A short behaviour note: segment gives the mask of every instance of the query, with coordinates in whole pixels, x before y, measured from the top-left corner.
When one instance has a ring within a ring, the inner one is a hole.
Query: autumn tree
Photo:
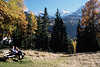
[[[19,6],[18,8],[18,6],[14,0],[10,0],[8,1],[4,2],[6,1],[0,1],[0,6],[1,4],[0,8],[1,6],[0,11],[0,13],[2,18],[1,25],[2,33],[3,33],[2,37],[6,37],[4,36],[8,37],[12,37],[13,31],[16,30],[17,26],[18,25],[22,27],[20,27],[22,30],[24,34],[25,30],[25,26],[27,23],[25,15],[22,9],[21,10]],[[6,32],[6,33],[5,34],[5,32]]]
[[[99,48],[98,44],[97,43],[96,36],[96,32],[95,28],[96,30],[95,23],[96,21],[98,16],[96,12],[97,12],[97,8],[99,8],[97,6],[98,0],[92,0],[88,1],[85,5],[85,6],[82,10],[82,18],[81,22],[78,27],[78,39],[77,48],[77,52],[93,51],[97,51]]]
[[[28,37],[30,39],[29,37],[33,36],[34,33],[35,35],[35,31],[37,27],[37,24],[35,16],[31,11],[29,15],[30,16],[26,16],[26,13],[25,15],[24,11],[26,8],[23,2],[23,0],[0,0],[0,40],[1,40],[5,37],[11,38],[12,40],[12,44],[17,46],[20,47],[24,46],[25,48],[27,41]],[[27,33],[31,33],[33,35],[31,35]]]
[[[14,20],[16,19],[16,15],[15,17],[14,14],[17,15],[14,13],[10,13],[10,11],[12,11],[9,7],[8,2],[6,2],[2,0],[0,0],[0,30],[1,30],[0,34],[0,38],[2,41],[3,37],[8,37],[9,38],[12,34],[12,32],[17,28],[13,25],[17,24],[13,22],[16,22]]]
[[[23,4],[22,0],[20,3],[19,0],[8,0],[8,4],[9,4],[9,9],[12,9],[8,13],[11,13],[15,17],[13,21],[14,22],[14,25],[17,28],[14,30],[13,35],[11,36],[13,40],[13,44],[19,47],[21,47],[22,46],[22,42],[27,37],[23,35],[26,35],[26,32],[28,32],[26,30],[28,22],[26,21],[26,17],[22,8],[22,6],[19,5]],[[17,32],[20,30],[20,33]],[[20,36],[18,36],[20,34]],[[14,41],[16,41],[14,42]],[[19,41],[21,41],[19,42]],[[16,34],[17,33],[17,34]],[[17,36],[17,37],[16,36]],[[15,39],[14,39],[15,38]],[[18,41],[17,40],[18,40]],[[17,43],[16,42],[17,42]]]

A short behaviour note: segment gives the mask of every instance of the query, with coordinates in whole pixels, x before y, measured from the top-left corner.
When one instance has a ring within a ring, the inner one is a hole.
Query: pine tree
[[[34,44],[35,32],[36,34],[35,30],[37,30],[37,23],[35,15],[31,12],[27,13],[26,11],[27,22],[28,20],[27,29],[27,35],[26,33],[27,38],[26,39],[26,43],[25,48],[27,49],[28,48],[32,48],[33,49],[35,45]]]
[[[43,50],[48,49],[48,26],[49,20],[47,10],[47,8],[45,8],[44,11],[44,16],[42,18],[42,48],[45,49]]]
[[[41,17],[40,14],[37,18],[37,24],[36,37],[36,43],[35,47],[36,49],[40,49],[41,48],[41,44],[42,36],[41,38],[42,34],[41,36],[42,32],[42,26]]]
[[[19,25],[17,23],[16,27],[17,26],[15,31],[14,29],[12,36],[11,35],[13,42],[12,40],[12,45],[19,47],[23,46],[21,45],[22,41],[22,35],[21,30]]]
[[[38,20],[38,24],[37,37],[37,42],[36,47],[40,49],[47,50],[48,50],[48,28],[49,20],[47,10],[47,8],[45,8],[44,11],[44,13],[42,17],[39,16],[37,22]]]
[[[53,29],[53,31],[51,37],[51,45],[50,46],[52,50],[56,52],[60,52],[67,51],[68,50],[67,37],[66,29],[64,25],[63,20],[62,21],[58,8],[56,14],[55,23]]]

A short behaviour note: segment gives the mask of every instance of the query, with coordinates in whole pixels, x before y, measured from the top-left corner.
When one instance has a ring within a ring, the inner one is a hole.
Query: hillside
[[[81,9],[84,7],[82,7],[80,8],[74,12],[69,15],[65,14],[63,17],[64,22],[67,27],[67,31],[70,37],[72,38],[76,37],[77,24],[78,24],[79,19],[81,19],[81,13],[82,15]]]
[[[81,14],[82,14],[81,10],[83,7],[83,6],[74,12],[70,14],[66,14],[62,16],[62,18],[66,27],[66,30],[68,34],[70,37],[71,38],[72,38],[76,37],[77,25],[79,21],[80,18],[81,20]],[[50,22],[51,22],[49,28],[48,28],[50,32],[52,32],[52,28],[54,24],[55,21],[53,16],[49,16]]]

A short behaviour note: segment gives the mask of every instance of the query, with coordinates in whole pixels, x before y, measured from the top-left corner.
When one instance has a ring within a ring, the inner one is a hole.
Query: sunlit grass
[[[29,58],[25,58],[24,60],[17,62],[0,62],[0,67],[59,67],[59,65],[63,63],[66,59],[65,57],[60,57],[56,59],[43,59],[45,60],[38,59],[31,61],[33,60],[28,60],[31,58],[27,57]]]
[[[0,62],[0,67],[31,67],[30,64],[31,66],[32,62],[31,60],[27,60],[29,59],[27,58],[23,59],[22,61],[14,62]]]

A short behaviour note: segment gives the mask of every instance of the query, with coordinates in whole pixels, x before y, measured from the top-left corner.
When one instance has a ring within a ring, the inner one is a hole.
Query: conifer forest
[[[1,66],[0,67],[9,67],[9,63],[10,65],[11,63],[12,67],[28,67],[30,66],[28,65],[33,65],[29,67],[66,67],[68,62],[69,66],[68,67],[96,67],[100,67],[99,61],[98,62],[95,57],[98,57],[99,60],[100,60],[100,54],[99,56],[100,50],[100,0],[79,0],[75,1],[69,0],[67,1],[63,0],[61,1],[55,0],[54,1],[48,0],[5,0],[0,0],[0,64]],[[87,57],[90,58],[88,56],[94,57],[95,59],[98,63],[95,62],[94,66],[92,64],[92,62],[88,61],[90,62],[90,66],[88,62],[87,66],[83,66],[87,64],[85,63],[85,64],[75,59],[75,57],[82,60],[83,57],[80,58],[80,56],[86,55],[85,58]],[[41,58],[40,57],[48,59],[48,61],[45,61],[41,62],[40,60]],[[16,59],[17,58],[18,63],[13,63]],[[12,50],[18,51],[18,53],[14,54],[14,51]],[[10,51],[8,55],[4,52],[7,52]],[[69,62],[69,58],[73,63]],[[55,61],[51,59],[55,59],[56,57],[56,60]],[[2,60],[4,61],[8,61],[6,62],[2,62]],[[4,53],[5,54],[6,54],[6,59],[5,57]],[[78,62],[77,63],[75,62],[74,61],[74,60]],[[71,66],[74,64],[76,66]],[[13,53],[14,55],[14,56],[12,55]],[[95,56],[93,56],[94,53]],[[12,58],[13,60],[13,61],[11,60]],[[7,62],[8,64],[8,65],[6,64]],[[21,64],[21,65],[19,64],[20,62]],[[8,59],[11,58],[10,60]],[[35,59],[38,58],[40,59]],[[76,2],[76,6],[75,4]],[[22,59],[21,57],[22,55]],[[33,57],[33,61],[32,59]]]

